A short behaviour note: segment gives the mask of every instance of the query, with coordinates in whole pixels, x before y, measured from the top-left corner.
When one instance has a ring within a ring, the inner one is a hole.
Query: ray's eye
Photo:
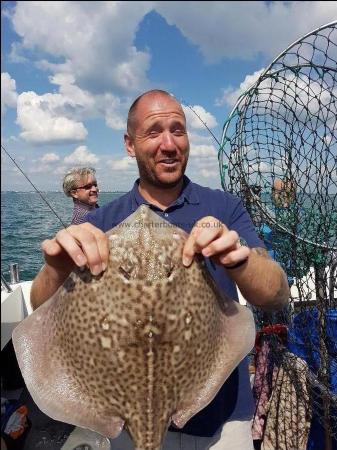
[[[122,273],[120,274],[124,276],[124,279],[125,277],[128,281],[131,277],[131,273],[126,270],[121,266],[119,268],[119,273]]]
[[[167,277],[168,279],[173,272],[174,268],[174,267],[173,265],[169,267],[167,273]]]

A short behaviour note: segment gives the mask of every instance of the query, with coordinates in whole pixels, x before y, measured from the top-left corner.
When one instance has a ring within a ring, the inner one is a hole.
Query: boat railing
[[[10,285],[6,280],[3,274],[1,272],[1,290],[4,290],[8,293],[14,292],[13,291]]]
[[[9,267],[10,281],[11,284],[16,284],[20,282],[19,270],[19,266],[18,263],[10,263]]]

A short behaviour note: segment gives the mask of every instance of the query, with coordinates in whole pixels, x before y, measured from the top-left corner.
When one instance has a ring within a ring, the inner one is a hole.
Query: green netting
[[[328,449],[337,439],[337,364],[337,303],[336,280],[337,250],[337,22],[333,22],[318,29],[298,40],[281,53],[260,76],[253,86],[240,97],[224,125],[219,157],[220,171],[223,188],[240,196],[251,214],[257,230],[266,243],[270,253],[283,267],[287,273],[291,291],[290,306],[280,313],[268,314],[254,310],[258,330],[276,323],[286,325],[288,332],[288,350],[299,346],[298,335],[301,335],[301,348],[303,359],[310,360],[308,373],[301,368],[294,368],[293,360],[284,347],[280,352],[280,340],[276,333],[267,332],[271,351],[269,357],[273,364],[286,372],[294,384],[308,387],[309,399],[305,404],[308,412],[318,421],[325,438],[321,448]],[[290,437],[288,443],[275,444],[275,449],[293,449]],[[289,412],[294,397],[289,393]]]

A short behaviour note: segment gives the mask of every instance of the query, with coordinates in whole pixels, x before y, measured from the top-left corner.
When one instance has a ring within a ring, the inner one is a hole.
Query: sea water
[[[41,244],[43,240],[53,237],[63,226],[37,192],[10,192],[1,192],[1,270],[7,280],[9,280],[9,263],[18,263],[20,271],[20,281],[32,280],[43,265],[43,258],[41,250]],[[316,242],[322,243],[321,234],[316,233],[316,229],[331,230],[329,244],[332,246],[336,246],[337,213],[336,206],[336,194],[329,196],[327,203],[318,208],[322,215],[321,221],[315,219],[311,220],[312,226],[311,234],[307,229],[303,237]],[[65,196],[63,192],[47,192],[43,195],[65,224],[69,224],[72,216],[73,204],[71,199]],[[102,192],[99,196],[99,202],[101,206],[121,196],[124,193]],[[303,199],[303,207],[309,202],[309,211],[315,210],[312,206],[315,202],[308,197]],[[328,211],[327,215],[324,211]]]
[[[9,282],[9,263],[18,263],[20,272],[20,280],[24,281],[33,279],[43,265],[43,258],[41,248],[41,244],[43,240],[51,238],[62,228],[62,225],[55,215],[47,205],[41,198],[39,194],[34,192],[1,192],[1,271]],[[73,207],[73,203],[71,199],[65,196],[63,192],[47,192],[42,194],[66,225],[70,224]],[[103,192],[99,194],[99,205],[101,206],[119,197],[122,193]]]

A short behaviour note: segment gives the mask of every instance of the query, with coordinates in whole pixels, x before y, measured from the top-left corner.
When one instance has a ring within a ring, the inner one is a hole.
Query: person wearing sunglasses
[[[88,213],[98,207],[98,195],[99,191],[95,174],[96,170],[92,168],[83,167],[85,168],[73,168],[65,174],[63,182],[63,189],[66,196],[73,198],[74,205],[71,224],[80,224],[86,222],[86,217]]]

